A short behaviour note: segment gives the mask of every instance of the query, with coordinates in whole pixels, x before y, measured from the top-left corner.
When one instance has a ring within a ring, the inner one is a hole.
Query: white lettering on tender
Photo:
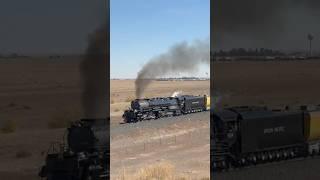
[[[264,129],[264,134],[279,133],[284,132],[285,131],[285,127],[284,126],[280,126],[278,127],[268,128]]]

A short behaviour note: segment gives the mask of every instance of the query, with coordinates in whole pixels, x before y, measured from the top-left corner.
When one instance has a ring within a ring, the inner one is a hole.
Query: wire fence
[[[203,130],[196,130],[187,132],[182,134],[172,135],[164,135],[162,134],[158,136],[151,138],[145,138],[145,140],[141,141],[133,141],[135,140],[130,141],[119,148],[116,149],[118,155],[119,154],[124,154],[129,155],[144,152],[146,153],[155,151],[159,148],[165,147],[172,148],[177,147],[180,145],[188,145],[193,146],[199,144],[210,143],[210,137],[209,130],[205,129]]]

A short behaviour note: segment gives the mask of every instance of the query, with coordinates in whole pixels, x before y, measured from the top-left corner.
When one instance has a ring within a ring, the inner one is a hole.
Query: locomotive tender
[[[178,116],[183,114],[187,114],[196,112],[207,111],[210,107],[210,97],[205,95],[204,96],[182,95],[183,96],[171,97],[166,97],[146,99],[136,99],[131,102],[131,108],[125,111],[123,115],[124,122],[128,123],[146,120],[156,119],[164,117],[173,116]]]
[[[320,153],[320,106],[309,107],[305,106],[301,106],[300,108],[290,109],[287,107],[283,109],[272,110],[265,107],[238,107],[226,108],[212,114],[213,120],[211,124],[211,167],[213,171],[223,171],[231,168],[235,168],[269,162],[290,159],[315,155]]]

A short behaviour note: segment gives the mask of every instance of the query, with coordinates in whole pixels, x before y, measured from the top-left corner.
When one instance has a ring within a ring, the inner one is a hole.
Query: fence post
[[[175,141],[175,145],[176,143],[176,136],[175,134],[175,140],[174,138]]]

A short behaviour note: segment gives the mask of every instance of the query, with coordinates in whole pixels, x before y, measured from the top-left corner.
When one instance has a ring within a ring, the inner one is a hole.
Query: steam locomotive
[[[236,168],[274,161],[278,161],[296,158],[316,155],[320,154],[320,106],[314,106],[288,107],[277,109],[269,109],[266,107],[252,107],[244,106],[242,107],[234,107],[228,108],[212,113],[211,134],[211,167],[212,172],[223,171],[227,170],[231,168]]]
[[[182,95],[183,96],[171,97],[166,97],[146,99],[136,99],[131,102],[131,108],[125,111],[123,115],[124,122],[128,123],[154,119],[171,116],[178,116],[183,114],[187,114],[196,112],[207,111],[210,107],[210,97],[205,95],[204,96]]]
[[[63,144],[53,144],[48,153],[46,159],[46,164],[42,168],[39,174],[39,176],[48,180],[98,180],[107,179],[109,176],[109,139],[107,131],[107,123],[106,119],[84,119],[75,122],[67,129],[67,145]]]

